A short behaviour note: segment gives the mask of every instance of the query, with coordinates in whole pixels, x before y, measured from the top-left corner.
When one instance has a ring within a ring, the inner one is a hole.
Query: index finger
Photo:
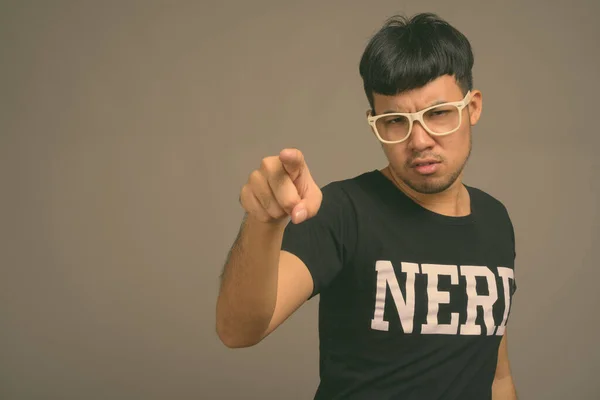
[[[285,149],[280,152],[279,158],[285,170],[289,175],[293,182],[299,177],[303,170],[305,166],[305,162],[304,157],[301,151],[297,149]]]
[[[290,214],[294,208],[301,200],[298,190],[287,171],[283,167],[283,162],[282,164],[282,168],[275,173],[269,175],[267,178],[273,194],[277,202],[286,213]]]

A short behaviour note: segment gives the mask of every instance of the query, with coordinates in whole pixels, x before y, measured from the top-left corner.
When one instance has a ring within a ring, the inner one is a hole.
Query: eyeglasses
[[[380,141],[384,143],[391,144],[399,143],[407,140],[411,133],[414,122],[418,121],[429,134],[436,136],[441,136],[448,135],[458,130],[462,122],[462,111],[469,103],[471,99],[471,92],[469,91],[461,101],[451,102],[435,105],[414,113],[390,113],[373,116],[369,113],[367,120],[369,124]]]

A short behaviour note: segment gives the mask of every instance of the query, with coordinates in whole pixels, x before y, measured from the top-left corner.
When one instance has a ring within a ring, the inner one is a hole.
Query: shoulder
[[[324,197],[351,200],[363,193],[371,191],[374,188],[381,183],[376,171],[369,171],[351,177],[338,180],[334,180],[321,187]]]
[[[472,197],[472,201],[482,210],[486,212],[490,212],[495,213],[499,212],[508,216],[508,210],[504,203],[500,199],[493,195],[488,192],[476,187],[465,185],[469,191],[469,192]]]
[[[484,221],[491,224],[493,226],[502,226],[506,227],[514,238],[514,226],[509,212],[507,207],[500,199],[489,193],[481,189],[470,186],[467,187],[472,198],[472,207],[475,207],[477,215]]]
[[[328,225],[332,224],[337,224],[351,227],[355,225],[361,210],[365,208],[365,205],[372,193],[375,185],[379,184],[378,178],[375,171],[370,171],[346,178],[330,181],[326,184],[320,187],[322,194],[322,202],[318,212],[313,218],[315,224],[320,223]]]
[[[492,229],[499,232],[503,232],[509,235],[514,245],[515,241],[515,229],[508,210],[504,203],[499,199],[491,194],[481,189],[469,186],[467,187],[472,197],[472,204],[476,209],[476,213],[481,220]]]
[[[363,206],[367,200],[376,189],[376,185],[380,184],[375,171],[369,171],[350,177],[331,181],[320,188],[323,196],[320,214],[328,213],[344,214],[348,217],[355,217],[358,212]]]

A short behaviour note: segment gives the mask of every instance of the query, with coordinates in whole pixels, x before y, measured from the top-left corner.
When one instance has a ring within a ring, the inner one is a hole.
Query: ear
[[[470,122],[472,126],[476,125],[481,116],[482,108],[482,93],[478,90],[473,90],[472,92],[471,99],[469,103],[468,107]]]

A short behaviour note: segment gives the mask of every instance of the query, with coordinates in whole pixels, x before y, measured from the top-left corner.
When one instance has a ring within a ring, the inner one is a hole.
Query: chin
[[[422,176],[416,179],[402,179],[406,185],[416,192],[423,194],[435,194],[440,193],[445,191],[453,185],[456,181],[456,177],[450,176],[437,177],[433,176]]]
[[[446,185],[442,184],[428,183],[419,183],[415,184],[414,182],[406,182],[409,187],[415,191],[422,194],[435,194],[443,192],[449,188],[451,184]]]

